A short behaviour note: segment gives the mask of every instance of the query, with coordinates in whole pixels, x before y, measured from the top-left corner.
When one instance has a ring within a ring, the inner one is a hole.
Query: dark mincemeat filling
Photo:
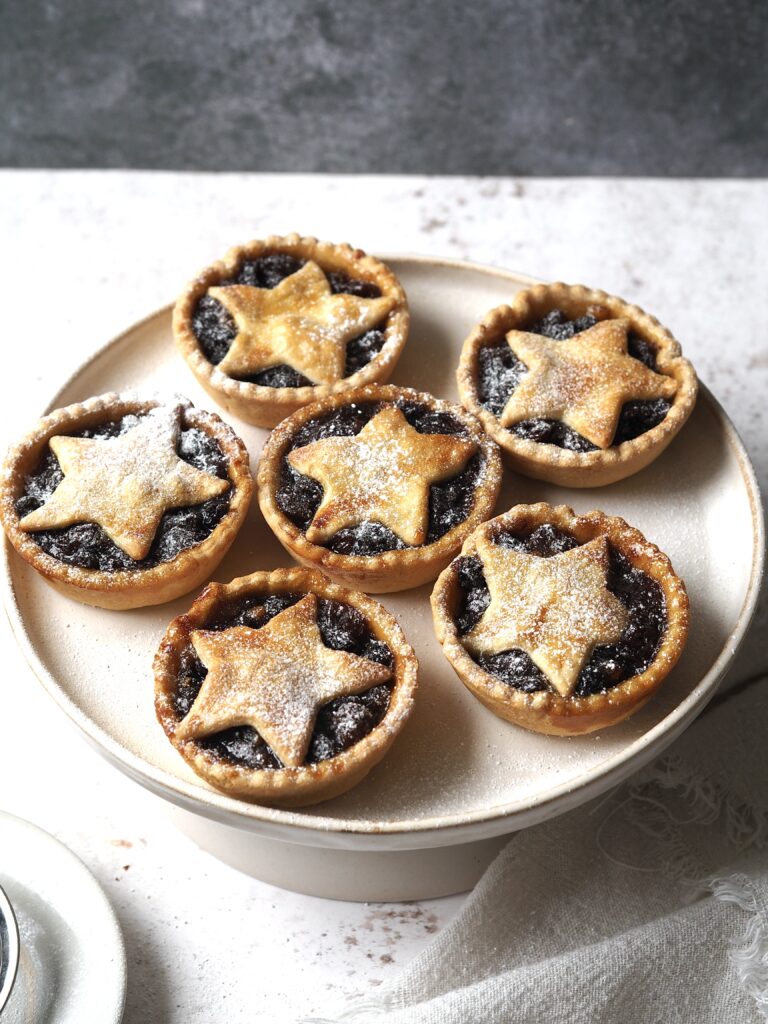
[[[305,763],[315,763],[332,757],[363,739],[381,722],[389,707],[393,683],[387,682],[375,686],[361,694],[341,697],[325,705],[318,714]],[[318,602],[317,622],[324,642],[330,648],[354,653],[386,666],[393,666],[393,653],[386,644],[373,636],[363,615],[356,609],[343,603],[320,598]],[[195,741],[202,748],[220,759],[251,769],[276,769],[284,766],[256,730],[248,725],[229,729]],[[221,631],[238,625],[259,629],[281,611],[299,601],[304,595],[298,592],[237,600],[222,608],[213,620],[201,628]],[[181,654],[177,687],[173,697],[173,707],[180,721],[186,716],[195,701],[207,672],[189,643]]]
[[[225,493],[195,506],[165,511],[149,553],[143,560],[135,560],[116,545],[101,527],[94,523],[77,524],[64,528],[29,532],[44,551],[65,564],[107,572],[148,569],[171,560],[184,550],[192,547],[207,538],[221,521],[229,508],[230,494]],[[228,479],[227,461],[217,441],[196,427],[180,431],[177,449],[178,456],[197,469],[213,474],[222,479]],[[38,466],[26,479],[24,492],[16,503],[17,514],[22,518],[45,503],[64,478],[58,461],[51,449],[47,447]],[[138,424],[140,417],[129,415],[118,421],[103,424],[77,432],[70,436],[90,438],[108,438],[120,435]]]
[[[629,611],[629,623],[617,644],[596,647],[580,676],[573,696],[582,697],[605,691],[644,671],[652,661],[660,645],[667,621],[663,591],[657,582],[641,571],[632,567],[625,557],[609,544],[610,562],[607,587]],[[455,621],[459,635],[469,632],[479,621],[491,601],[481,561],[472,557],[461,557],[458,561],[459,584],[462,595]],[[545,676],[525,651],[514,649],[490,656],[480,655],[474,659],[483,668],[518,690],[529,693],[551,689]],[[566,532],[546,523],[525,537],[506,533],[495,538],[498,544],[543,557],[550,557],[578,546],[578,542]]]
[[[500,415],[527,369],[503,340],[500,344],[481,348],[478,354],[478,396],[481,404],[496,416]],[[627,402],[623,406],[612,445],[616,446],[641,435],[659,424],[668,413],[671,403],[662,398]],[[564,423],[556,420],[534,419],[519,422],[508,429],[522,438],[553,445],[576,452],[598,451],[596,446]],[[568,320],[566,314],[558,309],[554,309],[538,322],[524,328],[528,332],[542,335],[555,340],[566,340],[598,323],[594,316],[586,315],[574,320]],[[656,372],[656,353],[652,346],[634,331],[628,334],[628,354]]]
[[[219,301],[206,294],[198,302],[192,318],[192,329],[206,358],[215,365],[221,362],[228,351],[237,332],[233,318]],[[241,284],[270,289],[301,268],[305,263],[287,254],[275,253],[244,263],[235,277],[220,281],[221,286]],[[382,348],[386,340],[384,329],[375,328],[348,342],[346,353],[345,377],[349,377],[364,367]],[[239,379],[247,382],[275,388],[313,386],[313,382],[290,366],[282,364]],[[374,283],[351,278],[341,272],[326,272],[333,294],[347,293],[363,298],[378,298],[382,293]]]
[[[464,470],[452,480],[430,486],[429,524],[426,544],[432,543],[467,518],[471,511],[474,493],[483,467],[483,456],[478,452],[471,459]],[[318,482],[296,471],[284,456],[281,469],[281,481],[276,496],[277,505],[295,525],[304,531],[308,528],[322,500],[323,488]],[[384,407],[382,403],[362,403],[342,407],[327,415],[308,422],[294,435],[289,451],[328,437],[357,435],[374,415]],[[380,522],[366,522],[339,530],[325,546],[333,552],[346,555],[369,556],[391,550],[401,550],[407,547],[404,541]],[[401,399],[395,404],[418,432],[468,436],[467,428],[450,413],[433,411],[423,404]]]

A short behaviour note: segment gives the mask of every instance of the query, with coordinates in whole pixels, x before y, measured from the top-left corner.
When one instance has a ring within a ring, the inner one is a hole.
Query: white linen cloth
[[[387,987],[362,999],[350,1001],[328,1020],[396,1024],[497,1024],[746,1024],[768,1020],[768,749],[768,693],[762,680],[710,710],[658,761],[608,796],[515,836],[490,867],[454,921]]]

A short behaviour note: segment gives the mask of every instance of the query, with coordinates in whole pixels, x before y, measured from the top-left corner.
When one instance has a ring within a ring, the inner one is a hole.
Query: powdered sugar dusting
[[[274,288],[266,289],[248,285],[231,285],[211,288],[208,293],[225,307],[234,320],[238,332],[219,366],[223,373],[233,376],[247,376],[284,363],[316,383],[330,383],[344,378],[347,343],[382,322],[395,305],[393,297],[364,298],[345,293],[334,294],[324,273],[316,263],[308,261],[300,270],[284,279]]]
[[[350,437],[332,437],[313,442],[289,453],[288,460],[294,469],[320,482],[324,489],[323,499],[306,533],[311,542],[324,542],[344,527],[374,520],[389,528],[407,544],[418,545],[425,541],[429,520],[429,488],[431,484],[448,479],[460,472],[478,447],[474,441],[454,435],[420,433],[411,426],[401,411],[393,406],[387,406],[375,415],[358,434]]]
[[[547,677],[555,690],[566,697],[575,689],[581,670],[596,646],[618,641],[628,622],[628,612],[620,600],[607,590],[608,554],[606,540],[601,538],[560,554],[545,558],[493,544],[487,537],[481,536],[477,545],[491,597],[489,606],[478,623],[462,640],[476,654],[495,654],[515,648],[525,651]]]
[[[190,711],[177,728],[177,735],[181,740],[207,736],[235,726],[250,725],[261,735],[285,766],[296,767],[304,763],[318,709],[338,697],[362,692],[391,678],[392,669],[361,656],[325,647],[316,620],[317,598],[311,593],[277,615],[260,629],[239,626],[221,631],[197,631],[191,638],[197,654],[209,672]]]
[[[596,446],[606,449],[613,440],[622,407],[626,401],[673,397],[678,386],[673,378],[655,372],[627,354],[627,320],[607,320],[564,341],[554,341],[546,337],[521,331],[509,331],[507,342],[517,358],[528,367],[506,404],[501,416],[502,425],[508,427],[527,420],[542,419],[560,420]]]
[[[89,521],[100,525],[114,542],[132,558],[141,559],[148,553],[163,514],[167,509],[195,505],[224,492],[229,486],[228,482],[191,466],[179,457],[176,450],[180,427],[180,408],[164,406],[151,409],[127,430],[115,437],[99,438],[56,436],[49,443],[65,477],[45,503],[21,519],[20,528],[31,531],[68,526]]]

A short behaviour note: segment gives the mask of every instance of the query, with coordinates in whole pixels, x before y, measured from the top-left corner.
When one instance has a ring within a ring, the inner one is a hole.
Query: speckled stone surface
[[[294,229],[356,244],[377,253],[406,251],[471,259],[550,279],[557,278],[600,286],[639,303],[672,328],[705,381],[727,409],[750,450],[763,488],[768,484],[765,399],[768,387],[765,268],[768,263],[768,182],[702,182],[201,175],[118,173],[2,172],[0,176],[0,221],[4,282],[3,331],[6,356],[25,369],[0,375],[1,444],[32,421],[65,375],[114,334],[175,296],[187,277],[238,240]],[[327,1014],[340,994],[373,989],[428,942],[455,912],[462,898],[387,906],[341,904],[282,892],[243,876],[202,853],[167,822],[161,804],[100,759],[79,737],[34,681],[3,621],[0,625],[0,806],[54,832],[90,865],[112,900],[124,929],[129,961],[127,1024],[237,1024]],[[726,687],[765,667],[766,601]]]
[[[765,5],[750,0],[724,0],[718,4],[690,0],[575,3],[571,0],[439,0],[333,3],[323,0],[227,0],[181,0],[105,7],[99,0],[49,0],[45,3],[12,4],[0,38],[0,92],[4,98],[0,164],[14,166],[187,168],[193,170],[301,171],[561,175],[764,175],[768,150],[764,121],[768,84],[764,71],[768,24]]]

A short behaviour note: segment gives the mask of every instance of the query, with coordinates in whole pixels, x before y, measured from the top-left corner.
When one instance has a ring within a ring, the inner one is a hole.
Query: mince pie
[[[500,486],[501,470],[499,452],[475,419],[460,407],[419,392],[387,385],[357,389],[350,393],[330,396],[294,414],[273,431],[264,449],[258,472],[259,499],[264,516],[280,541],[296,559],[312,568],[320,568],[338,581],[373,593],[411,588],[433,579],[457,552],[466,536],[492,513]]]
[[[597,486],[617,481],[645,467],[664,450],[693,410],[697,391],[697,376],[669,331],[640,309],[601,291],[561,283],[537,286],[518,293],[510,305],[493,309],[465,340],[457,374],[462,401],[501,446],[513,468],[527,475],[567,486]]]
[[[108,608],[129,608],[166,602],[200,585],[208,578],[230,546],[246,514],[253,488],[245,445],[217,415],[194,408],[187,400],[110,393],[59,409],[44,417],[29,435],[8,451],[0,491],[0,513],[7,535],[19,554],[57,589],[83,603]]]
[[[225,585],[209,584],[187,613],[171,622],[155,658],[155,697],[157,717],[171,742],[199,776],[231,796],[278,806],[301,806],[329,799],[359,783],[388,750],[411,711],[417,680],[418,662],[395,619],[373,599],[335,585],[321,574],[297,568],[255,573]]]
[[[194,279],[176,303],[172,324],[178,347],[203,387],[220,405],[249,423],[271,427],[297,409],[323,397],[367,383],[386,381],[393,371],[407,337],[409,318],[406,296],[397,278],[385,264],[348,245],[337,245],[295,235],[271,237],[231,249],[221,262],[214,263]]]
[[[676,576],[667,556],[623,520],[594,511],[578,517],[569,507],[540,504],[518,506],[479,527],[465,542],[461,553],[439,577],[431,597],[436,633],[445,653],[462,682],[497,715],[537,732],[570,735],[589,732],[617,723],[641,707],[664,680],[682,653],[688,633],[688,600],[683,582]]]

